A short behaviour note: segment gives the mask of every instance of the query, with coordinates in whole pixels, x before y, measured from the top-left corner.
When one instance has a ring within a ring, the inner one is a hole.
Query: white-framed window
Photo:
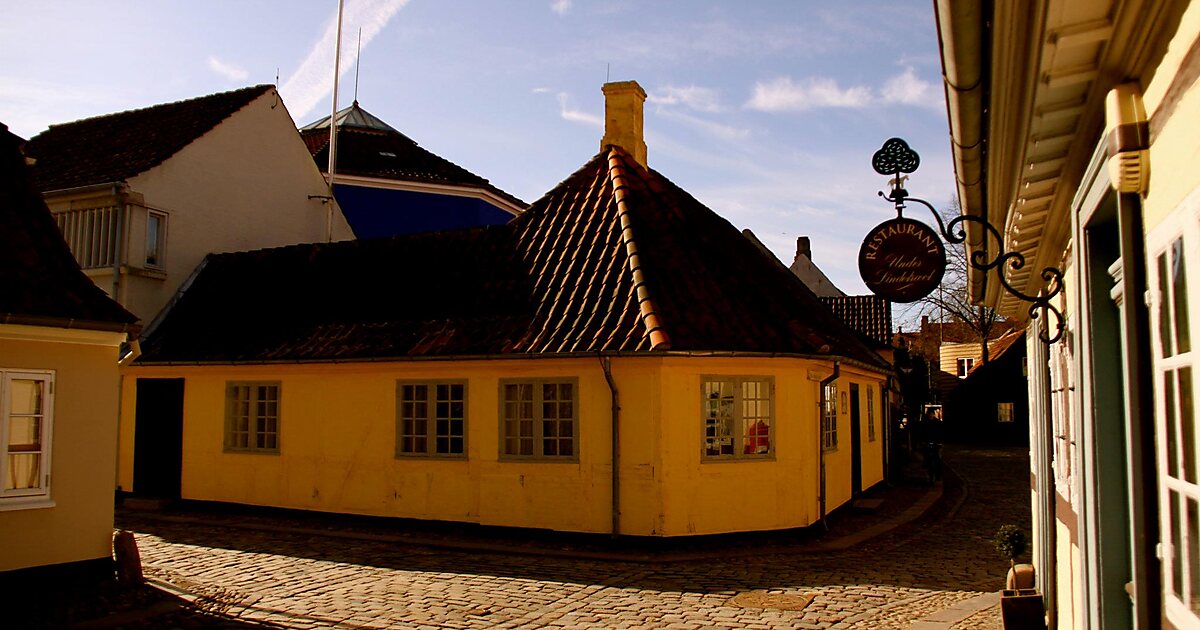
[[[957,359],[957,376],[961,379],[966,379],[974,365],[974,357],[961,357]]]
[[[868,385],[866,389],[866,407],[867,425],[868,441],[876,441],[876,433],[874,396],[874,386]]]
[[[237,452],[279,453],[280,416],[280,400],[281,386],[279,382],[227,382],[226,387],[226,414],[225,451]]]
[[[396,450],[397,456],[427,455],[432,456],[460,457],[465,456],[467,383],[463,381],[403,381],[397,383],[397,417]]]
[[[160,268],[164,266],[167,214],[158,211],[148,210],[147,215],[145,251],[145,266],[153,268]]]
[[[827,451],[836,450],[838,446],[837,422],[838,418],[837,401],[837,386],[835,381],[825,386],[825,394],[821,418],[822,448]]]
[[[1013,423],[1014,403],[1010,402],[997,402],[997,422],[1002,423]]]
[[[578,458],[577,440],[578,433],[577,390],[577,379],[502,379],[500,383],[501,427],[501,459],[538,459],[574,461]]]
[[[703,457],[709,459],[730,459],[768,457],[773,454],[773,378],[764,376],[702,376],[701,381],[701,400],[704,434]]]
[[[0,509],[18,508],[25,504],[35,505],[45,503],[50,497],[51,467],[51,449],[54,400],[54,373],[50,371],[9,369],[0,369],[0,444],[4,461],[0,462]]]
[[[1162,543],[1163,593],[1167,617],[1178,627],[1190,627],[1200,624],[1200,464],[1196,420],[1195,393],[1199,385],[1196,355],[1191,346],[1199,331],[1193,311],[1200,302],[1198,247],[1200,243],[1200,194],[1199,190],[1185,201],[1185,209],[1178,210],[1153,231],[1147,240],[1156,429],[1158,454],[1160,526]]]

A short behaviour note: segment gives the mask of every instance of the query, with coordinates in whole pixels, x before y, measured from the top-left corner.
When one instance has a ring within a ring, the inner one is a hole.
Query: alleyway
[[[197,606],[221,616],[182,615],[171,623],[184,626],[239,623],[298,628],[318,627],[521,628],[545,627],[660,628],[907,628],[918,622],[925,628],[1000,628],[995,597],[975,599],[1002,588],[1007,563],[996,554],[989,539],[1000,525],[1013,522],[1029,529],[1028,464],[1024,450],[947,450],[947,464],[963,478],[967,492],[961,504],[940,506],[940,517],[885,535],[858,548],[835,554],[773,553],[768,547],[734,557],[661,563],[641,563],[438,550],[371,540],[205,526],[157,520],[129,512],[120,515],[118,525],[136,531],[146,574],[196,597]],[[945,610],[960,602],[970,602],[962,613]],[[146,620],[146,627],[157,627],[164,619]]]

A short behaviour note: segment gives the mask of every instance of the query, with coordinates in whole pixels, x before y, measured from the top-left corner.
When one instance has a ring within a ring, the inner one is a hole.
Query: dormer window
[[[145,265],[151,268],[162,268],[164,259],[166,214],[154,211],[148,211],[147,218]]]

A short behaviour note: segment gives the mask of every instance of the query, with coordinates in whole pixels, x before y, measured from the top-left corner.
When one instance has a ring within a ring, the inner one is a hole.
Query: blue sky
[[[819,2],[805,0],[743,1],[346,0],[340,104],[353,99],[356,36],[364,29],[358,98],[362,106],[426,147],[531,203],[598,152],[604,104],[600,89],[605,80],[636,80],[649,92],[645,119],[649,164],[738,227],[752,229],[786,265],[792,262],[797,235],[811,236],[815,262],[848,293],[866,293],[856,268],[858,248],[870,227],[895,215],[875,194],[887,183],[870,169],[870,156],[889,136],[904,136],[923,158],[908,190],[941,206],[951,199],[953,177],[932,7],[928,0]],[[329,114],[332,79],[332,35],[337,1],[65,1],[6,3],[0,40],[0,121],[27,138],[56,123],[276,81],[298,126]]]

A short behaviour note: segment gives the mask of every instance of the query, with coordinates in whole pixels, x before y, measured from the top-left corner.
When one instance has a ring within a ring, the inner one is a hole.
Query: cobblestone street
[[[1002,587],[1007,563],[996,554],[989,539],[1000,525],[1013,522],[1029,529],[1028,466],[1024,450],[947,449],[946,462],[963,480],[967,492],[937,515],[838,553],[806,553],[803,549],[752,547],[737,555],[664,562],[637,562],[438,549],[358,537],[325,536],[287,530],[269,531],[168,521],[131,512],[121,513],[118,525],[136,532],[147,576],[169,584],[210,614],[179,625],[235,623],[286,627],[547,628],[1000,628],[995,592]]]

